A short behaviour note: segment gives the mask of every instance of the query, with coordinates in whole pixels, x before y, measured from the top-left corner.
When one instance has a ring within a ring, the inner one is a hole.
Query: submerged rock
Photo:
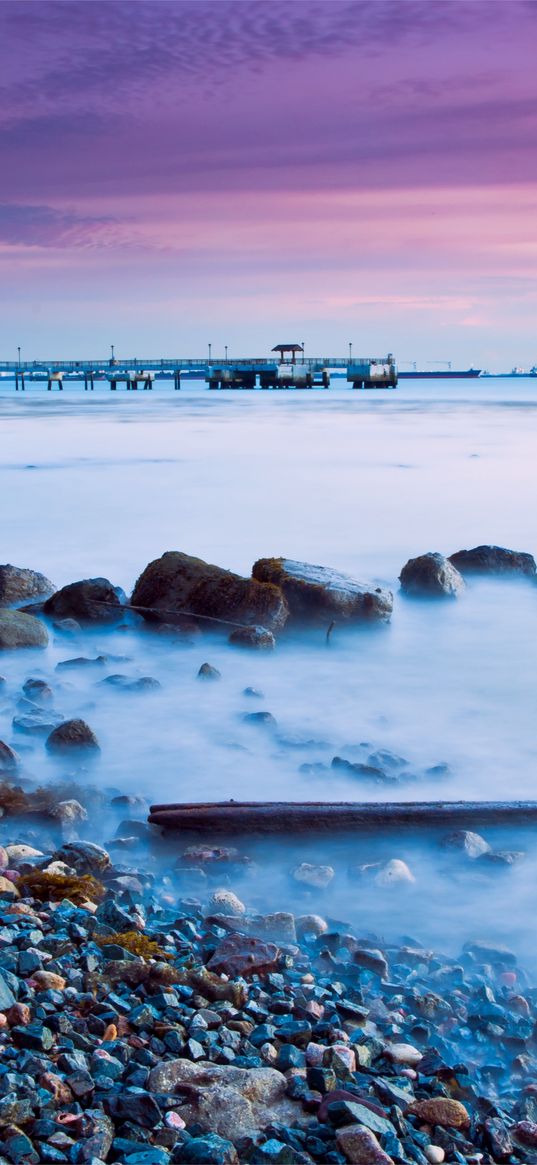
[[[34,647],[43,648],[48,645],[49,639],[47,630],[43,623],[34,616],[14,610],[2,610],[0,612],[0,650],[8,650],[22,648],[30,648]]]
[[[42,574],[27,568],[21,568],[8,564],[0,565],[0,607],[7,606],[48,595],[55,590],[53,583]]]
[[[393,607],[393,596],[390,591],[364,583],[330,568],[282,558],[258,559],[252,570],[253,577],[264,583],[272,583],[281,588],[288,604],[291,618],[295,622],[324,625],[332,620],[347,622],[352,621],[389,621]]]
[[[44,611],[46,615],[59,619],[73,618],[80,624],[115,623],[122,617],[123,611],[120,588],[116,588],[107,578],[92,578],[72,583],[60,589],[45,602]]]
[[[461,593],[465,585],[462,576],[449,559],[436,552],[422,555],[408,561],[401,571],[400,578],[401,588],[404,593],[411,596],[455,598]]]
[[[327,887],[333,879],[335,875],[335,871],[331,866],[325,865],[316,865],[306,862],[302,862],[292,870],[292,876],[295,882],[318,889],[323,889]]]
[[[4,742],[0,740],[0,774],[13,773],[17,771],[19,764],[19,759],[15,751],[8,745]]]
[[[205,680],[217,680],[221,679],[221,672],[207,661],[200,666],[198,673],[198,678]]]
[[[492,545],[482,545],[469,550],[462,550],[449,556],[449,560],[458,571],[463,575],[481,574],[504,575],[508,574],[529,577],[534,577],[537,573],[537,565],[533,556],[526,552],[520,552]]]
[[[264,627],[256,626],[246,626],[234,630],[229,637],[229,643],[233,645],[260,650],[273,650],[276,642],[273,633]]]
[[[484,838],[480,835],[472,831],[464,830],[457,830],[448,835],[443,839],[442,843],[445,848],[458,851],[470,858],[474,859],[491,852],[491,848]]]
[[[65,721],[53,730],[48,737],[46,743],[47,749],[52,752],[62,752],[66,750],[85,749],[83,750],[99,751],[98,741],[93,731],[84,720],[77,718]]]
[[[261,625],[274,632],[282,629],[288,618],[288,607],[280,588],[269,583],[245,578],[199,559],[177,551],[170,551],[148,564],[136,584],[132,597],[132,604],[149,610],[140,612],[150,621],[166,620],[171,613],[186,614],[250,625]]]

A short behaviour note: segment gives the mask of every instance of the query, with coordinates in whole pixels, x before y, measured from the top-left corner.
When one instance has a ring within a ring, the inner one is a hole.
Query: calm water
[[[399,572],[406,559],[427,550],[453,551],[488,541],[535,553],[537,384],[531,381],[405,383],[395,392],[358,393],[344,387],[309,393],[209,393],[194,384],[176,394],[168,384],[148,393],[111,395],[104,387],[89,395],[73,384],[58,395],[36,384],[23,395],[4,383],[0,389],[1,449],[1,560],[40,569],[58,584],[100,574],[129,590],[146,563],[168,549],[180,549],[246,574],[257,557],[281,554],[337,567],[365,580],[388,585],[397,593],[391,626],[361,633],[335,630],[328,649],[320,632],[283,643],[270,657],[236,653],[215,636],[181,649],[157,636],[132,631],[85,634],[70,644],[58,641],[31,661],[25,653],[1,660],[9,691],[0,710],[0,736],[22,749],[33,776],[53,776],[41,741],[12,734],[13,699],[28,673],[54,677],[59,711],[87,717],[101,739],[100,780],[159,800],[232,797],[320,799],[536,796],[537,588],[528,582],[472,582],[461,601],[440,605],[406,601],[397,594]],[[154,676],[163,683],[160,693],[134,697],[97,687],[98,674],[82,673],[59,679],[53,668],[60,659],[101,650],[129,658],[107,670]],[[389,793],[327,768],[305,773],[303,764],[328,764],[335,754],[361,759],[378,747],[393,749],[408,760],[408,777]],[[533,909],[532,853],[524,872],[497,890],[496,929],[509,931],[509,896],[516,890],[520,906]],[[271,710],[279,725],[273,733],[245,726],[240,717],[255,706],[241,692],[248,684],[265,693],[256,706]],[[432,867],[445,922],[454,909],[437,861],[412,853],[433,895]],[[204,686],[195,677],[205,659],[221,669],[222,682]],[[489,889],[479,880],[464,893],[493,914]],[[429,777],[424,770],[441,762],[450,765],[451,776]],[[429,933],[439,926],[429,911]]]

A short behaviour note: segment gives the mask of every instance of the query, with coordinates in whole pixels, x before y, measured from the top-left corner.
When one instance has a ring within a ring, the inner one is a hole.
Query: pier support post
[[[117,387],[117,383],[115,379],[111,379],[110,384],[111,391],[116,391]]]
[[[47,385],[48,391],[52,391],[52,380],[49,375]]]
[[[180,371],[176,370],[174,373],[174,389],[176,390],[180,390],[181,386]]]

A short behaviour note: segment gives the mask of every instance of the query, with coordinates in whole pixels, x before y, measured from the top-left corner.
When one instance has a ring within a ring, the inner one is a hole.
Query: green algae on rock
[[[245,625],[261,625],[274,632],[280,631],[288,619],[288,606],[280,588],[271,583],[243,577],[217,566],[178,551],[170,551],[148,564],[137,582],[131,600],[147,621],[171,622],[175,612],[179,616],[184,614]]]

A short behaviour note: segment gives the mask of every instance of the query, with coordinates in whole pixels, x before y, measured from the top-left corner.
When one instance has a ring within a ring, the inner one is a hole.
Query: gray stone
[[[159,1064],[150,1072],[149,1089],[154,1093],[181,1094],[181,1085],[187,1085],[193,1101],[180,1105],[177,1110],[188,1126],[195,1121],[203,1129],[234,1140],[244,1134],[253,1132],[273,1121],[289,1124],[300,1117],[301,1107],[286,1097],[286,1077],[273,1068],[243,1068],[215,1065],[207,1061],[201,1061],[195,1064],[185,1058]]]
[[[35,647],[42,648],[48,646],[49,638],[47,630],[43,623],[34,616],[13,610],[2,610],[0,612],[0,650],[6,650]]]
[[[530,553],[515,551],[492,545],[481,545],[469,550],[462,550],[449,556],[449,560],[462,575],[486,574],[491,575],[517,575],[533,578],[537,573],[537,566],[534,558]]]
[[[89,751],[99,751],[99,745],[95,735],[87,723],[81,719],[76,718],[64,722],[54,729],[47,738],[46,746],[49,751],[57,753],[72,750],[83,749]]]
[[[63,587],[48,599],[43,606],[45,614],[56,619],[73,618],[80,624],[114,623],[123,617],[122,592],[107,579],[99,577],[76,582]]]
[[[27,568],[16,567],[10,564],[2,564],[0,568],[0,607],[8,606],[47,595],[54,591],[54,584],[42,574]]]
[[[419,597],[444,598],[455,598],[463,591],[465,585],[462,576],[449,560],[437,552],[425,554],[408,561],[401,571],[400,580],[402,591],[407,595]]]
[[[333,620],[338,622],[385,621],[390,618],[393,607],[393,596],[390,591],[364,583],[330,568],[283,558],[258,559],[252,570],[253,577],[264,583],[271,583],[281,588],[288,604],[291,618],[294,622],[325,625]]]

